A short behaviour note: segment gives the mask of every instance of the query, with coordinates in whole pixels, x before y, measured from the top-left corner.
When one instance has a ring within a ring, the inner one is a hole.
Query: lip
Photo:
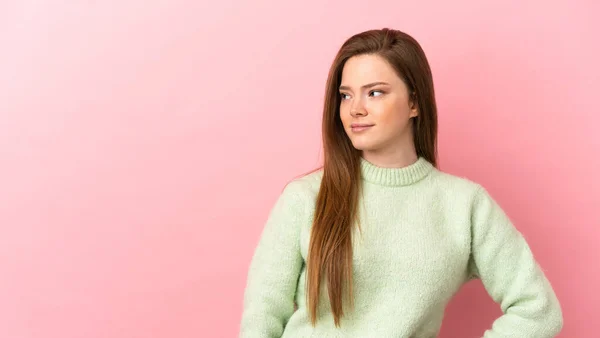
[[[357,132],[362,131],[368,129],[375,125],[365,124],[353,124],[352,123],[351,128],[353,132]]]

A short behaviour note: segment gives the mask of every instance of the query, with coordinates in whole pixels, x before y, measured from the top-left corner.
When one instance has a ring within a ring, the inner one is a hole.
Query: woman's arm
[[[491,328],[484,333],[484,338],[516,337],[525,338],[539,338],[554,337],[561,331],[563,324],[562,311],[558,300],[547,278],[535,259],[526,241],[520,232],[515,228],[506,214],[483,187],[479,186],[474,200],[471,218],[472,224],[472,239],[470,269],[472,276],[480,278],[485,288],[494,301],[500,305],[504,314],[494,321]]]
[[[240,337],[246,338],[255,337],[259,338],[281,337],[287,322],[294,311],[294,299],[297,283],[303,262],[300,250],[300,230],[302,223],[307,221],[307,205],[301,193],[302,184],[297,181],[292,181],[285,188],[272,208],[250,263],[244,295],[240,333]]]

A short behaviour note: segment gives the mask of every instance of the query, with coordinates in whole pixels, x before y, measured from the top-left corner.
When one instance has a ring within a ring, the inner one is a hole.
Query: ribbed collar
[[[400,168],[386,168],[377,166],[360,156],[361,174],[364,180],[373,183],[386,186],[403,186],[412,184],[426,177],[432,170],[435,167],[423,157],[419,157],[417,161],[407,166]]]

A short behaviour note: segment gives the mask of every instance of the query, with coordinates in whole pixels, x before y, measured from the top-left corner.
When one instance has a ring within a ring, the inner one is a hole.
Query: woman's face
[[[366,54],[352,57],[346,61],[342,72],[341,85],[339,89],[341,97],[340,110],[340,117],[346,133],[356,149],[362,150],[363,156],[365,152],[369,152],[381,154],[393,154],[414,152],[414,144],[412,132],[412,117],[417,116],[417,107],[410,102],[408,89],[406,85],[386,60],[377,55]],[[353,128],[353,124],[365,124],[371,126],[366,128]]]

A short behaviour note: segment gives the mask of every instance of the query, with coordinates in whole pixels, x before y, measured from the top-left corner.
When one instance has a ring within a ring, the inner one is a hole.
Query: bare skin
[[[340,117],[347,135],[355,148],[361,150],[362,157],[368,161],[378,166],[388,168],[401,168],[414,163],[418,159],[414,145],[412,128],[413,118],[418,115],[418,107],[410,101],[410,94],[406,85],[386,60],[380,56],[368,54],[355,56],[347,60],[343,69],[340,90],[341,99],[340,108]],[[352,128],[352,124],[366,124],[372,126],[362,130]]]

